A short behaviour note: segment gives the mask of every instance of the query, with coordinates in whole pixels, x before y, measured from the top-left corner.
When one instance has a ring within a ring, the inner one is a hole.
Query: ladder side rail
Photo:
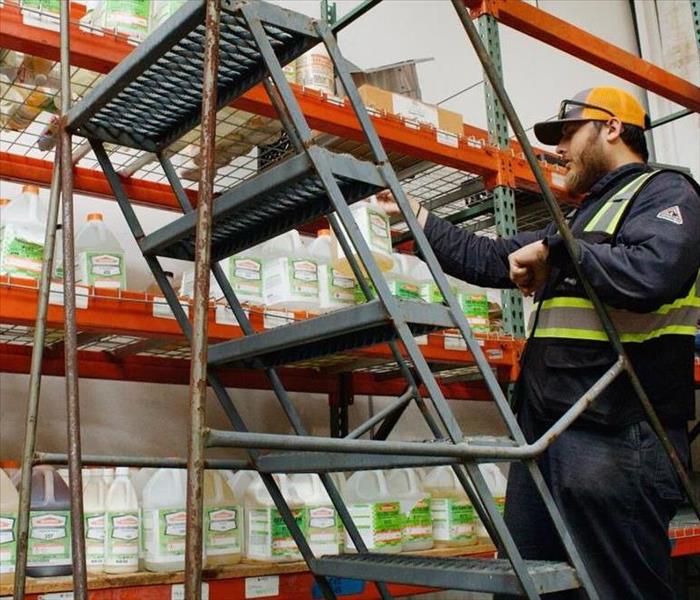
[[[20,478],[17,535],[17,550],[15,558],[15,577],[14,600],[22,600],[25,594],[29,522],[32,482],[32,475],[36,445],[43,358],[46,336],[46,323],[52,273],[53,272],[55,243],[57,238],[57,224],[61,190],[60,147],[61,141],[59,137],[56,149],[53,169],[47,222],[45,232],[41,274],[38,295],[37,313],[33,335],[29,388],[25,420],[25,429],[22,456],[22,468]]]

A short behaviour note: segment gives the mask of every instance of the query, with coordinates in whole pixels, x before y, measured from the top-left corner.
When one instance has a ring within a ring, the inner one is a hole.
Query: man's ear
[[[605,125],[606,129],[605,136],[606,134],[606,140],[611,143],[614,142],[620,138],[624,126],[618,117],[613,117],[607,121]]]

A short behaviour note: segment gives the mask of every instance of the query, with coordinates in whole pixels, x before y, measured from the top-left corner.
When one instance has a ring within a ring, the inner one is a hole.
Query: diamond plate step
[[[212,262],[222,259],[331,212],[332,206],[307,154],[299,154],[241,183],[215,200],[212,219]],[[371,195],[385,186],[376,166],[347,155],[338,155],[318,147],[318,153],[324,154],[347,202],[351,203]],[[194,260],[197,214],[194,210],[144,238],[140,244],[142,252],[147,255],[156,255],[186,260]]]
[[[250,368],[270,367],[325,356],[352,349],[370,346],[397,339],[398,334],[393,323],[378,299],[364,304],[340,310],[321,316],[210,346],[208,356],[208,363],[213,366],[225,364]],[[439,329],[454,327],[454,323],[446,307],[414,301],[398,301],[400,314],[415,336]]]
[[[198,125],[201,119],[202,79],[205,36],[205,0],[188,0],[173,16],[154,32],[130,54],[85,98],[74,106],[67,116],[68,128],[78,135],[152,152],[162,149]],[[221,108],[260,82],[266,75],[265,64],[241,13],[238,2],[223,0],[220,27],[217,107]],[[281,64],[285,65],[301,55],[319,41],[310,18],[264,2],[249,3],[249,9],[257,14]]]
[[[343,577],[368,581],[389,582],[457,590],[517,594],[521,593],[519,582],[509,562],[501,559],[445,558],[379,554],[329,556],[312,559],[310,569],[317,575]],[[525,561],[526,566],[534,581],[536,589],[542,594],[581,587],[575,571],[567,563],[538,561]]]

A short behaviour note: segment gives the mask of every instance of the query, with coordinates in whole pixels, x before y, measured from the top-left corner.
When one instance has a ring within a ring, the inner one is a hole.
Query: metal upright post
[[[202,150],[202,165],[199,182],[199,196],[196,232],[195,260],[194,316],[191,355],[190,394],[190,424],[188,450],[187,529],[186,538],[185,598],[199,600],[201,596],[204,447],[203,429],[206,423],[207,367],[209,293],[211,251],[211,221],[214,171],[214,157],[216,126],[217,80],[219,49],[219,27],[221,7],[221,0],[207,0],[202,91],[202,118],[200,143]]]
[[[24,598],[28,544],[28,537],[32,473],[36,444],[36,434],[42,372],[43,353],[46,335],[46,320],[56,237],[57,221],[60,198],[60,158],[61,147],[60,140],[55,152],[54,167],[52,177],[48,215],[44,243],[44,249],[38,298],[37,315],[34,329],[25,432],[19,493],[17,548],[15,572],[14,600],[20,600]]]
[[[62,222],[64,289],[64,301],[65,379],[67,410],[68,460],[70,493],[74,593],[76,598],[87,600],[87,585],[84,528],[79,399],[78,378],[76,316],[73,202],[73,179],[72,136],[65,126],[65,119],[71,106],[69,3],[63,2],[61,6],[60,40],[61,46],[61,107],[62,121],[60,129],[61,177],[63,203]]]
[[[499,237],[508,237],[517,233],[517,219],[514,189],[502,181],[492,191],[493,195],[496,232]],[[485,94],[487,121],[490,142],[502,150],[509,149],[508,122],[501,104],[495,94],[489,80],[485,76]],[[501,290],[503,325],[505,332],[518,337],[525,337],[525,333],[522,295],[516,290]],[[485,14],[479,17],[479,32],[495,67],[502,79],[502,70],[498,23],[492,15]]]

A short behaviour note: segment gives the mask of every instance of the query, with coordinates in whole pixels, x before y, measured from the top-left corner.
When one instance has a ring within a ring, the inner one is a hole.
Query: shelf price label
[[[171,600],[185,600],[184,584],[174,584],[171,588]],[[209,584],[205,582],[201,587],[202,595],[201,593],[202,600],[209,600]]]
[[[262,598],[278,596],[279,594],[279,576],[261,576],[257,577],[247,577],[245,580],[245,598]]]
[[[155,296],[153,298],[153,316],[159,318],[164,318],[175,319],[175,316],[170,307],[165,297]],[[181,305],[188,318],[189,316],[189,304],[181,301]]]
[[[50,286],[49,299],[49,304],[60,306],[64,306],[64,286],[62,283],[52,282]],[[75,286],[76,296],[76,309],[88,309],[88,304],[89,288],[85,286],[77,285]]]

